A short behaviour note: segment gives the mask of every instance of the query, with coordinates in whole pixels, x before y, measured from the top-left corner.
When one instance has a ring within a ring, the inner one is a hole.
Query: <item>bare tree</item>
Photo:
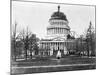
[[[20,33],[20,39],[23,43],[23,47],[25,54],[25,58],[27,61],[28,56],[29,46],[29,39],[32,34],[33,33],[29,31],[28,26],[26,30],[23,29]]]
[[[20,33],[21,37],[21,41],[23,42],[23,46],[25,47],[23,47],[25,54],[25,58],[27,61],[27,56],[28,44],[28,36],[29,38],[28,31],[28,27],[26,31],[23,29],[24,30]]]
[[[17,37],[16,33],[17,27],[17,23],[15,21],[14,27],[12,31],[11,40],[11,57],[14,58],[15,62],[16,60],[16,37]]]
[[[30,57],[32,60],[32,53],[34,50],[35,54],[38,49],[37,43],[38,39],[35,34],[32,34],[30,38],[29,39],[30,52]]]

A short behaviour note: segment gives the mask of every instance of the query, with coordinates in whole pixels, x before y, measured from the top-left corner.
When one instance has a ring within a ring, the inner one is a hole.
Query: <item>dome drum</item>
[[[49,23],[52,25],[68,25],[68,21],[63,20],[59,20],[55,19],[57,20],[49,20]]]
[[[49,35],[56,34],[65,34],[66,35],[69,31],[70,33],[70,30],[65,28],[51,28],[47,29],[47,34],[51,34]]]
[[[48,29],[46,30],[53,29],[58,29],[56,28],[61,29],[71,30],[70,29],[69,27],[62,27],[58,26],[60,27],[54,27],[50,26],[46,28]]]

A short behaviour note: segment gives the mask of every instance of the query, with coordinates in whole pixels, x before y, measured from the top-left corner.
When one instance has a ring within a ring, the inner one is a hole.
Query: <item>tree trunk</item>
[[[27,60],[27,48],[25,51],[25,60]]]
[[[89,58],[89,44],[87,40],[87,54]]]
[[[32,49],[30,52],[30,59],[32,59]]]

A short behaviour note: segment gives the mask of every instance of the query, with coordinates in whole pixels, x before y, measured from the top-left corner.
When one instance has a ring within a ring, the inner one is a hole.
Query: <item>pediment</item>
[[[60,37],[57,37],[51,40],[55,41],[65,41],[65,39]]]

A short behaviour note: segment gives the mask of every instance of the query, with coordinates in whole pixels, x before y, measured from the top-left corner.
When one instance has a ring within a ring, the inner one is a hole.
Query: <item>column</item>
[[[44,48],[43,42],[42,44],[42,48]]]
[[[65,35],[66,33],[66,28],[65,30]]]
[[[57,30],[56,35],[58,32],[58,27]]]
[[[58,41],[56,44],[57,49],[58,51]]]
[[[44,50],[45,48],[45,42],[44,44]]]
[[[47,41],[46,43],[46,50],[47,48]]]
[[[47,55],[50,55],[50,41],[49,44],[49,52],[48,50],[49,54]]]
[[[53,54],[53,48],[52,43],[49,44],[51,44],[50,48],[51,46],[50,52],[50,56],[54,55]]]
[[[59,42],[57,42],[58,44],[58,51],[59,49]]]
[[[45,44],[45,50],[46,48],[46,42]]]
[[[50,28],[48,31],[48,34],[50,34]]]
[[[40,43],[40,48],[42,48],[42,43]]]
[[[46,48],[46,42],[45,44],[45,50]]]
[[[44,50],[45,48],[45,42],[44,44]]]
[[[59,33],[59,27],[58,29],[58,35]]]
[[[63,33],[63,28],[62,30],[62,35]]]
[[[54,29],[54,35],[55,33],[55,27]]]
[[[47,36],[48,34],[48,28],[47,30]]]
[[[60,35],[61,33],[61,27],[60,29]]]
[[[64,28],[63,30],[63,35],[64,33]]]
[[[54,28],[52,29],[53,31],[53,35],[54,33]]]
[[[56,29],[56,35],[57,33],[57,27]]]
[[[59,41],[58,43],[58,51],[59,49]]]
[[[47,41],[47,51],[49,48],[49,43]]]
[[[52,33],[50,28],[50,35]]]
[[[53,33],[53,28],[52,30],[52,35]]]
[[[55,42],[54,45],[54,51],[56,47],[55,46]]]
[[[64,54],[66,55],[67,54],[66,43],[65,41],[64,43]]]
[[[57,27],[56,34],[58,33],[58,29]]]
[[[60,43],[62,42],[59,42],[59,48],[61,51],[61,44]]]
[[[57,35],[58,33],[58,27],[57,29]]]
[[[62,42],[60,42],[60,48],[62,51],[61,44]]]
[[[49,47],[51,51],[51,44],[49,42]]]
[[[67,34],[67,29],[65,29],[65,33]]]
[[[61,30],[59,27],[59,33],[60,35],[60,30]]]
[[[53,33],[53,28],[52,30],[52,35]]]
[[[60,33],[60,27],[59,29],[59,35]]]
[[[64,31],[64,35],[65,33],[65,29],[63,29]]]
[[[61,41],[61,43],[61,49],[64,49],[62,48],[63,46]]]
[[[56,43],[56,51],[57,49],[57,41]]]
[[[52,35],[52,31],[53,31],[51,28],[51,33]]]
[[[47,48],[47,41],[46,43],[46,50]]]
[[[50,29],[50,34],[52,34],[52,31],[51,33],[52,29]]]

